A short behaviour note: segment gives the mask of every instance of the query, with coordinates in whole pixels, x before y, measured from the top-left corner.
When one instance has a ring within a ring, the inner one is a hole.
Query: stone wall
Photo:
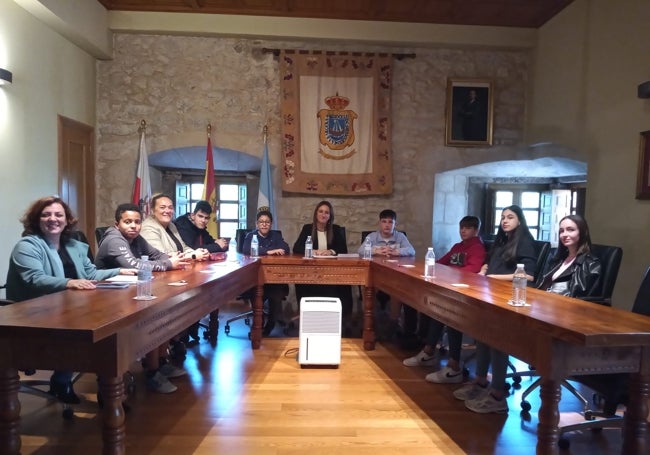
[[[351,46],[300,42],[272,42],[230,38],[115,34],[114,60],[97,62],[97,162],[98,225],[110,222],[115,205],[129,199],[136,165],[138,142],[137,128],[141,118],[147,121],[147,144],[149,154],[176,147],[205,145],[205,126],[209,121],[213,126],[212,144],[260,157],[262,150],[261,130],[266,123],[269,127],[268,142],[271,162],[276,167],[280,162],[279,76],[277,59],[261,48],[294,48],[405,53],[416,53],[415,59],[394,60],[392,101],[394,194],[382,197],[332,197],[337,222],[347,227],[349,249],[357,249],[361,231],[376,227],[378,211],[389,207],[397,210],[399,227],[407,232],[420,258],[432,241],[434,176],[442,172],[485,162],[522,158],[521,144],[523,140],[530,55],[522,51],[444,48],[391,49],[360,45]],[[494,84],[494,146],[485,148],[444,147],[446,84],[447,77],[464,78],[490,78]],[[310,221],[315,204],[323,198],[318,196],[285,194],[275,190],[277,217],[288,243],[293,243],[302,224]],[[280,188],[280,176],[277,170],[274,174],[274,188]],[[159,178],[154,178],[154,192],[159,184]]]

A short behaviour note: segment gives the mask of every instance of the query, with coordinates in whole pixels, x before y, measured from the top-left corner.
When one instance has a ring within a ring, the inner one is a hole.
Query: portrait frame
[[[445,146],[474,147],[491,146],[493,142],[493,85],[491,80],[487,79],[455,78],[447,78],[445,126]],[[470,103],[470,98],[474,99]]]
[[[650,199],[650,130],[640,132],[639,157],[637,179],[637,188],[636,199]]]

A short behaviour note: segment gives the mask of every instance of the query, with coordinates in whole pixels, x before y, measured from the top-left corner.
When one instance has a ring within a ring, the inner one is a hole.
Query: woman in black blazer
[[[348,252],[344,228],[334,223],[334,211],[332,205],[329,201],[320,201],[314,210],[312,223],[303,225],[301,232],[292,249],[294,254],[304,254],[306,241],[308,236],[312,237],[314,255],[323,256],[330,256]],[[352,312],[352,296],[351,287],[347,285],[296,285],[296,296],[299,304],[302,297],[337,297],[341,299],[343,316],[347,318]]]

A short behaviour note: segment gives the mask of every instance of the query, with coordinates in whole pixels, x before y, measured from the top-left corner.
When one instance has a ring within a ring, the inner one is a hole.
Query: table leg
[[[376,338],[374,327],[374,315],[375,293],[375,288],[367,285],[364,289],[363,304],[364,308],[363,329],[364,350],[374,350]]]
[[[258,349],[261,347],[261,343],[263,323],[263,292],[264,288],[263,285],[257,285],[255,289],[255,297],[253,301],[253,321],[250,334],[252,349]]]
[[[623,435],[624,438],[622,450],[622,454],[629,455],[639,455],[648,453],[646,448],[648,407],[648,400],[650,396],[650,375],[637,374],[630,374],[629,387],[629,398],[624,418]]]
[[[125,415],[122,404],[124,396],[124,391],[123,376],[117,377],[100,377],[99,380],[100,393],[103,400],[103,455],[123,455],[126,453],[125,440]]]
[[[559,403],[561,396],[560,381],[550,380],[542,377],[540,383],[540,391],[541,403],[538,415],[537,442],[536,455],[544,455],[557,454],[559,451],[558,443],[559,439],[559,431],[558,427],[560,418],[559,409]]]
[[[18,392],[20,387],[19,382],[18,370],[9,368],[0,370],[0,453],[7,454],[20,454],[21,442],[19,429],[20,425],[20,414],[21,406],[18,397]]]
[[[218,309],[210,313],[208,321],[208,338],[211,343],[216,343],[218,335],[219,323],[219,311]]]

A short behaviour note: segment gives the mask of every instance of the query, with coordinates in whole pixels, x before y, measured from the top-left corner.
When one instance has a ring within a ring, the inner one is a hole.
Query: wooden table
[[[21,445],[19,430],[20,412],[18,371],[29,368],[66,370],[95,373],[99,376],[100,390],[104,403],[103,416],[103,430],[104,454],[116,455],[125,453],[125,428],[122,401],[124,386],[122,376],[132,362],[158,347],[209,313],[216,315],[220,304],[236,297],[257,280],[259,264],[242,256],[241,262],[199,263],[185,270],[155,273],[152,288],[156,299],[149,301],[134,301],[135,286],[124,289],[61,292],[0,308],[0,454],[19,454]],[[176,287],[167,284],[185,279],[188,285]],[[211,330],[216,333],[217,317],[211,317],[212,325]]]
[[[306,283],[357,284],[364,285],[364,346],[366,350],[374,349],[374,292],[378,289],[432,317],[496,348],[534,365],[541,376],[541,405],[539,416],[537,454],[554,454],[558,452],[560,382],[572,375],[631,372],[630,393],[631,399],[626,411],[623,454],[646,454],[647,401],[650,394],[650,318],[624,311],[533,289],[528,290],[529,307],[514,307],[507,304],[511,294],[511,283],[461,271],[456,268],[436,265],[436,277],[427,280],[421,275],[425,264],[412,258],[363,260],[355,259],[305,259],[293,256],[262,257],[253,326],[253,347],[259,347],[262,325],[262,283]]]
[[[293,256],[280,256],[251,260],[242,256],[241,263],[197,264],[190,270],[156,274],[153,289],[158,298],[148,302],[133,301],[135,289],[83,291],[67,291],[0,308],[0,452],[14,454],[20,451],[18,384],[17,370],[26,368],[63,369],[97,373],[100,377],[100,391],[104,399],[103,426],[104,454],[125,454],[124,416],[121,401],[123,388],[122,375],[134,359],[143,356],[205,315],[218,310],[219,304],[235,297],[257,282],[251,338],[253,349],[261,345],[263,283],[347,284],[364,286],[364,347],[370,351],[375,345],[373,311],[375,289],[381,289],[418,310],[518,358],[535,365],[542,378],[537,454],[557,454],[560,381],[567,376],[600,372],[632,372],[630,387],[631,399],[626,413],[623,454],[645,455],[647,400],[650,393],[650,318],[536,290],[528,290],[530,307],[512,307],[507,304],[511,290],[511,284],[437,265],[435,279],[425,279],[420,275],[424,265],[411,259],[365,261],[357,258],[309,259]],[[174,288],[166,283],[186,279],[188,286]]]

